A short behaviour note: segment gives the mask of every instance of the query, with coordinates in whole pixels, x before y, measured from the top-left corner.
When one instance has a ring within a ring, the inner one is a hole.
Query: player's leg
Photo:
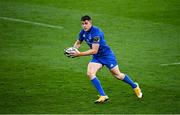
[[[113,68],[109,70],[111,71],[111,72],[113,76],[114,76],[118,79],[123,81],[131,86],[134,90],[134,91],[138,98],[142,98],[142,93],[140,87],[139,89],[139,85],[132,80],[131,79],[129,76],[121,72],[120,71],[118,65]]]
[[[138,87],[137,86],[128,76],[123,73],[120,72],[116,59],[116,58],[113,54],[111,55],[106,56],[108,57],[103,58],[102,57],[100,61],[105,65],[106,65],[107,69],[108,67],[110,71],[113,75],[114,76],[118,79],[123,81],[131,85],[132,88]]]
[[[96,75],[97,71],[101,69],[102,68],[102,64],[93,62],[89,62],[87,69],[87,75],[91,81],[93,79],[97,76]]]
[[[100,82],[96,76],[97,71],[102,67],[102,64],[98,63],[90,62],[88,65],[87,71],[87,75],[91,81],[92,83],[95,87],[99,93],[99,95],[105,96],[106,95],[102,87]]]
[[[105,93],[102,87],[100,82],[96,76],[97,71],[102,68],[102,64],[98,63],[91,62],[88,64],[87,73],[87,74],[92,83],[95,87],[99,93],[100,96],[98,100],[95,101],[95,103],[101,103],[109,99],[108,98],[108,97]]]
[[[124,74],[125,73],[120,72],[118,65],[116,66],[109,71],[112,73],[113,77],[114,76],[118,79],[124,81],[126,83],[127,83],[133,88],[137,87],[137,86],[134,81],[131,80],[129,76]]]

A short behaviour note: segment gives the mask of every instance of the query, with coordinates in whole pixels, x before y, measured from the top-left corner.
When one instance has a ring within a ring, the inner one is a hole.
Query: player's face
[[[85,20],[86,21],[82,21],[82,27],[84,30],[85,31],[89,31],[89,30],[91,27],[92,26],[91,21]]]

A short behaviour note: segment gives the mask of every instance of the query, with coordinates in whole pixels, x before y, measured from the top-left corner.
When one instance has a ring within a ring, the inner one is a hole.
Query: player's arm
[[[97,36],[93,37],[93,39],[92,48],[84,52],[76,52],[79,54],[76,56],[85,56],[90,55],[97,54],[99,49],[100,43],[99,45],[100,40],[100,36]]]
[[[74,43],[74,46],[72,46],[78,49],[80,48],[82,41],[78,40]]]
[[[99,49],[100,43],[99,45],[100,39],[100,37],[99,36],[95,36],[93,39],[92,48],[86,51],[82,52],[78,51],[78,50],[71,53],[73,54],[69,54],[76,57],[81,56],[85,56],[90,55],[97,54]]]
[[[92,44],[92,48],[86,51],[82,52],[78,51],[79,50],[74,51],[69,55],[77,57],[80,56],[85,56],[90,55],[97,54],[97,53],[99,49],[99,44]]]
[[[97,53],[99,49],[99,44],[92,44],[92,48],[84,52],[79,52],[77,56],[85,56],[90,55],[97,54]]]

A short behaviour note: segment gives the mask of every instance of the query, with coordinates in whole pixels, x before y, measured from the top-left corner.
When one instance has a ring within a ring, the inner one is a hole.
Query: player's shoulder
[[[81,35],[85,33],[85,32],[82,28],[79,33]]]
[[[99,27],[95,26],[93,26],[92,29],[93,33],[102,33],[102,31]]]
[[[95,31],[100,31],[101,29],[100,28],[96,26],[92,26],[94,32]]]

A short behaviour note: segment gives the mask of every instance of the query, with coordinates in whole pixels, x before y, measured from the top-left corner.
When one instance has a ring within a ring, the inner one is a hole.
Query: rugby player
[[[117,79],[122,81],[130,85],[138,98],[142,98],[143,95],[139,86],[138,83],[134,82],[127,74],[122,73],[119,69],[117,61],[115,55],[111,49],[106,43],[105,39],[104,38],[104,34],[101,30],[101,29],[93,25],[92,24],[92,20],[90,16],[86,15],[81,17],[82,30],[80,31],[78,39],[75,41],[74,46],[75,47],[78,49],[80,48],[82,42],[85,41],[90,48],[89,50],[82,52],[78,51],[80,50],[72,51],[70,55],[76,57],[83,56],[92,55],[92,60],[90,60],[90,61],[87,68],[87,75],[96,89],[99,93],[99,98],[94,102],[97,103],[102,103],[108,100],[109,98],[107,94],[104,91],[102,87],[100,82],[97,77],[96,74],[104,65],[109,69],[113,76],[115,76]]]

